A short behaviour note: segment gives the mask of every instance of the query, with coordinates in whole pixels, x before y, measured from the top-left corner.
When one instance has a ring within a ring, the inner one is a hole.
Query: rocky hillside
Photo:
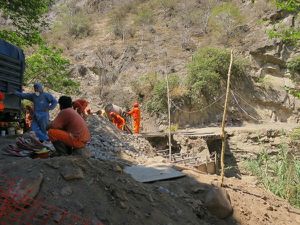
[[[52,22],[51,29],[45,33],[48,42],[64,49],[64,55],[72,60],[72,76],[81,82],[81,95],[91,101],[95,110],[106,102],[111,102],[124,107],[130,107],[132,103],[137,100],[142,103],[143,113],[143,125],[144,131],[162,129],[166,115],[162,112],[150,113],[149,102],[156,98],[155,91],[160,89],[154,86],[164,80],[166,74],[176,74],[180,79],[178,88],[172,91],[171,96],[173,100],[172,111],[172,123],[181,126],[205,125],[219,122],[222,112],[224,85],[224,80],[220,79],[220,87],[212,98],[199,97],[201,104],[197,105],[186,100],[186,95],[190,90],[185,85],[190,72],[189,65],[197,52],[206,47],[228,50],[232,49],[234,53],[234,59],[242,59],[246,62],[245,75],[239,79],[233,81],[229,118],[231,123],[275,121],[288,122],[298,122],[299,101],[292,95],[296,85],[291,79],[297,71],[291,74],[286,64],[300,55],[300,48],[279,38],[270,38],[271,31],[275,32],[285,28],[298,30],[300,26],[300,20],[299,13],[286,13],[276,9],[275,5],[263,0],[252,1],[248,0],[240,1],[236,0],[226,1],[213,0],[205,1],[193,0],[189,1],[167,0],[116,0],[112,1],[80,0],[62,0],[57,2],[49,16]]]

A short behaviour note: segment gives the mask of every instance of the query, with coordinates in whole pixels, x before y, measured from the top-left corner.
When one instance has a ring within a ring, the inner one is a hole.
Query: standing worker
[[[79,115],[81,115],[85,120],[90,113],[91,115],[91,110],[89,106],[89,102],[83,99],[78,99],[76,100],[72,103],[73,109],[79,113]]]
[[[31,130],[34,131],[37,136],[41,142],[48,141],[48,137],[46,129],[49,123],[49,110],[53,110],[56,106],[57,104],[57,100],[49,93],[45,93],[43,90],[43,86],[39,83],[35,83],[34,86],[34,92],[36,93],[22,93],[18,91],[14,92],[16,93],[14,94],[23,99],[26,99],[33,102],[33,112],[32,119]]]
[[[128,114],[132,116],[133,120],[133,131],[135,134],[139,134],[140,126],[141,115],[139,105],[136,101],[136,103],[134,103],[133,109],[126,114]]]
[[[110,112],[110,116],[112,120],[112,123],[116,125],[119,129],[123,130],[124,127],[126,123],[124,118],[122,117],[118,114],[114,112]]]

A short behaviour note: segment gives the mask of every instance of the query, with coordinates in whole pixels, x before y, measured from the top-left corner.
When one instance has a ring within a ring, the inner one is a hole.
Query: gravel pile
[[[134,158],[150,156],[154,156],[154,150],[149,142],[145,139],[139,136],[127,134],[123,132],[118,129],[109,121],[103,118],[96,116],[90,116],[87,122],[89,126],[91,134],[91,140],[88,147],[92,152],[95,158],[105,160],[115,160],[119,158],[121,154],[126,154],[126,155]]]

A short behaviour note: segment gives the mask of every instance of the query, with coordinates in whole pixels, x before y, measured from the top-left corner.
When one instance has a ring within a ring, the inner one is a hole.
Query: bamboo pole
[[[171,158],[172,154],[171,149],[171,122],[170,107],[170,99],[169,88],[168,75],[167,72],[165,77],[166,81],[167,89],[168,107],[168,131],[169,147],[169,160],[171,163]]]
[[[228,71],[228,77],[227,82],[226,95],[225,99],[223,116],[222,123],[221,132],[222,142],[221,159],[221,186],[223,185],[224,177],[224,164],[225,146],[226,142],[225,125],[226,115],[227,111],[228,101],[230,86],[230,81],[231,71],[233,59],[233,50],[231,50],[231,54],[230,63]]]
[[[169,150],[169,161],[171,162],[172,153],[171,148],[171,115],[170,111],[171,107],[170,102],[170,94],[168,77],[167,64],[167,52],[165,52],[165,77],[167,89],[167,97],[168,113],[168,134]]]

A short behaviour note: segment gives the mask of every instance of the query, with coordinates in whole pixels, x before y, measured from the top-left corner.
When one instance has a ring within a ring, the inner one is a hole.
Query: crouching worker
[[[72,101],[71,97],[67,96],[61,96],[58,101],[60,109],[61,110],[55,119],[51,122],[49,126],[48,135],[50,140],[53,144],[58,154],[56,155],[62,155],[71,154],[75,149],[79,149],[84,148],[86,144],[90,139],[90,133],[88,129],[87,125],[85,121],[72,107]]]
[[[112,119],[112,123],[116,125],[120,130],[124,130],[123,129],[126,123],[125,119],[118,114],[114,112],[110,112],[110,116]]]

